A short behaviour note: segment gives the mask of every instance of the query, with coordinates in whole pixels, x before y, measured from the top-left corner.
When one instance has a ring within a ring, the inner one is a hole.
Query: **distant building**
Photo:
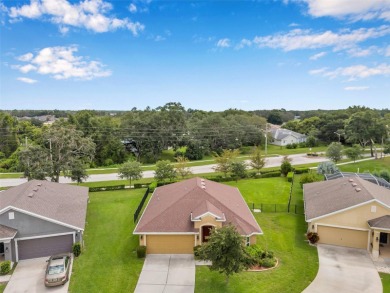
[[[273,127],[272,129],[271,127],[270,134],[271,132],[273,138],[273,142],[270,143],[272,144],[281,146],[285,146],[289,144],[306,142],[307,137],[305,136],[307,135],[302,134],[289,130],[286,129]]]

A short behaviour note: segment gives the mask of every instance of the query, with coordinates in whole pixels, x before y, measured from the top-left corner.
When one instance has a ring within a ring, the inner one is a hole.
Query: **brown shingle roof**
[[[304,192],[305,216],[307,221],[335,212],[374,200],[378,201],[390,207],[390,190],[358,177],[352,178],[342,178],[326,181],[304,184],[303,188]]]
[[[84,230],[87,207],[88,197],[88,188],[57,183],[42,180],[33,180],[9,189],[0,193],[0,213],[9,206],[31,213]]]
[[[386,216],[379,217],[368,221],[369,226],[372,227],[386,229],[390,229],[390,215],[384,215]]]
[[[16,235],[17,231],[16,229],[3,225],[0,224],[0,240],[3,239],[12,238]]]
[[[226,219],[223,225],[230,223],[234,224],[241,235],[249,235],[253,233],[261,234],[262,231],[248,207],[238,189],[233,187],[207,180],[198,178],[194,178],[160,187],[155,190],[141,218],[134,231],[135,234],[150,233],[193,233],[198,232],[191,221],[191,212],[197,212],[193,216],[200,216],[204,211],[218,214],[223,213]]]

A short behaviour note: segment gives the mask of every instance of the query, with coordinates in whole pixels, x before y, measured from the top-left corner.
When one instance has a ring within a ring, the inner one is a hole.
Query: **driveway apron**
[[[195,286],[195,263],[193,255],[174,254],[170,255],[152,254],[147,256],[135,290],[136,293],[193,293]]]
[[[4,293],[40,293],[45,292],[68,293],[69,281],[61,286],[54,287],[50,288],[46,288],[44,284],[45,273],[47,262],[48,257],[42,257],[44,258],[39,258],[19,261],[19,262],[8,283],[5,289]]]
[[[380,277],[367,251],[362,249],[358,249],[318,244],[319,270],[317,275],[313,282],[302,293],[321,293],[325,292],[350,293],[382,293],[383,291]]]

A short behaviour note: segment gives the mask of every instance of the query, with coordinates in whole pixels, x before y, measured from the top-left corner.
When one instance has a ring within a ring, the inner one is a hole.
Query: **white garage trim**
[[[16,262],[20,261],[19,260],[18,239],[19,240],[27,240],[45,238],[55,237],[57,236],[72,235],[73,233],[73,243],[75,243],[75,233],[77,232],[65,232],[67,233],[62,233],[43,235],[27,237],[15,238],[15,252]]]

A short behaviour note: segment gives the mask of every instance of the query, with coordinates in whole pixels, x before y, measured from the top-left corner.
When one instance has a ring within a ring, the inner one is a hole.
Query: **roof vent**
[[[204,185],[201,186],[202,189],[206,189],[206,186]]]
[[[37,186],[40,186],[38,187],[42,186],[42,183],[38,183]]]
[[[30,193],[29,192],[28,197],[32,198],[34,195],[34,193]]]
[[[35,192],[39,191],[38,190],[38,187],[36,187],[32,190]]]
[[[361,190],[362,189],[358,187],[354,189],[357,191],[355,192],[360,192]]]
[[[347,181],[352,182],[355,180],[351,178]]]
[[[355,187],[357,186],[357,183],[353,182],[355,183],[352,183],[352,186]]]

